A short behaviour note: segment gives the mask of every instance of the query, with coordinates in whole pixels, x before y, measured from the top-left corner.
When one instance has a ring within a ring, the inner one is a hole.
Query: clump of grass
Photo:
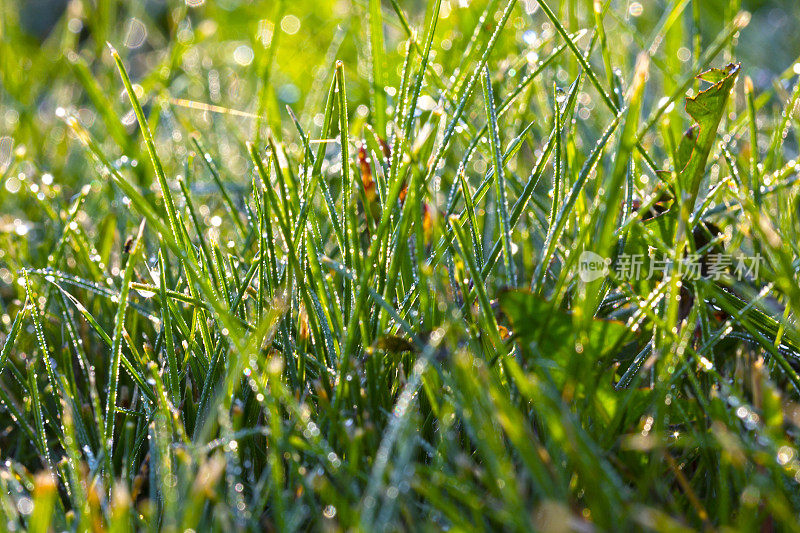
[[[1,273],[19,272],[0,292],[4,326],[0,360],[2,525],[8,530],[162,529],[444,529],[793,529],[800,506],[797,444],[800,342],[796,197],[795,127],[800,85],[791,66],[770,89],[756,90],[736,44],[749,19],[736,0],[724,2],[725,26],[709,37],[699,2],[656,2],[625,11],[626,2],[492,1],[477,7],[432,0],[417,14],[394,1],[353,4],[343,25],[327,37],[325,54],[289,57],[300,20],[283,1],[257,30],[248,15],[180,4],[162,25],[130,6],[126,9],[160,31],[165,53],[105,48],[106,39],[123,46],[112,12],[86,13],[86,42],[66,30],[47,44],[68,51],[45,94],[59,104],[57,124],[23,116],[33,148],[10,154],[2,171],[0,204],[16,217],[13,232],[2,233]],[[759,268],[743,278],[732,267],[708,276],[712,256],[759,256]],[[246,71],[223,67],[227,22],[250,28],[251,43],[234,43],[233,57]],[[625,256],[646,257],[644,271],[666,257],[659,275],[629,279],[619,273]],[[585,253],[610,260],[606,273],[586,277]],[[7,83],[1,101],[24,101],[25,87]],[[708,275],[696,277],[679,267],[694,256]],[[304,86],[298,103],[288,81],[293,72]],[[300,4],[304,25],[322,15]]]

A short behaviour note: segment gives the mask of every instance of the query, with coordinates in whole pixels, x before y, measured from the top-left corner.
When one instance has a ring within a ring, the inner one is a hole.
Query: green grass
[[[796,530],[800,504],[800,325],[798,189],[798,72],[788,36],[789,59],[763,13],[796,16],[796,8],[779,2],[564,0],[285,2],[168,2],[162,7],[134,2],[72,3],[44,38],[25,33],[31,23],[10,0],[0,0],[0,128],[0,530],[531,530]],[[707,265],[720,253],[762,257],[760,269],[741,280],[732,267],[721,275],[696,279],[674,262],[697,254]],[[651,279],[628,280],[617,268],[628,254],[644,254],[644,273],[661,257],[674,261]],[[607,275],[584,280],[580,256],[588,251],[617,261]]]

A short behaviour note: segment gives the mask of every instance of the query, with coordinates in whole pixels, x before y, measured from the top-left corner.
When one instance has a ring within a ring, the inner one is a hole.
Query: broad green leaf
[[[550,302],[528,291],[514,290],[500,293],[499,300],[501,309],[510,320],[515,336],[529,354],[532,347],[541,356],[537,362],[542,363],[542,359],[546,359],[548,367],[552,363],[551,373],[555,370],[561,371],[565,370],[572,357],[579,353],[586,366],[616,352],[631,336],[631,331],[621,322],[592,318],[585,336],[582,341],[573,316],[565,311],[553,310]]]
[[[698,79],[712,84],[710,87],[700,92],[695,96],[686,99],[686,111],[696,123],[686,134],[693,138],[684,137],[684,143],[693,141],[691,155],[685,166],[679,170],[679,181],[683,190],[689,192],[688,201],[689,210],[693,208],[705,172],[705,168],[715,140],[718,128],[725,111],[726,104],[740,70],[740,64],[730,64],[723,69],[711,69],[699,75]],[[685,155],[687,148],[682,144],[680,153]]]

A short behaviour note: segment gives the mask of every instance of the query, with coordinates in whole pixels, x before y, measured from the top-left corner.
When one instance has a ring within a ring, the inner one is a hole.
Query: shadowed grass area
[[[798,8],[781,2],[564,0],[278,2],[59,2],[20,6],[0,0],[0,525],[7,530],[365,530],[796,530],[800,476],[800,326],[797,118],[800,50],[787,32]]]

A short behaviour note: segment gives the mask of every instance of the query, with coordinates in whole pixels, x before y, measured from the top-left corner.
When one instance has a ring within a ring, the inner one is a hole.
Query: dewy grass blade
[[[165,257],[162,251],[159,251],[159,273],[161,304],[161,312],[164,343],[166,351],[168,364],[167,380],[170,395],[170,399],[173,405],[177,405],[179,396],[179,388],[180,382],[175,345],[173,337],[171,311],[169,304],[169,298],[167,294],[167,267]]]
[[[325,143],[321,143],[316,156],[312,170],[312,177],[309,183],[309,196],[305,201],[311,201],[310,195],[313,191],[312,184],[319,183],[322,188],[323,194],[331,224],[340,249],[344,250],[346,240],[342,224],[336,211],[335,203],[329,187],[325,179],[321,174],[324,160],[326,145]],[[320,135],[322,139],[326,139],[329,135],[333,118],[333,109],[334,105],[337,100],[336,89],[338,81],[335,75],[329,88],[324,115],[322,128]]]
[[[74,305],[78,311],[87,321],[108,347],[113,347],[113,342],[112,340],[90,312],[86,309],[84,305],[73,296],[67,292],[59,285],[54,280],[53,282],[65,298],[69,300]]]
[[[513,207],[510,217],[510,224],[513,230],[520,218],[538,183],[554,145],[554,138],[552,133],[536,163],[535,167]],[[531,122],[512,142],[503,156],[503,162],[506,166],[510,160],[521,148],[533,125]],[[474,206],[482,200],[492,184],[494,172],[491,168],[469,201]],[[499,256],[501,250],[503,237],[502,234],[490,252],[490,257],[482,266],[482,274],[486,276]],[[442,252],[449,244],[452,239],[452,235],[448,233],[439,240],[436,247],[436,251],[428,261],[429,264],[437,264],[441,258]],[[458,188],[454,185],[449,197],[445,215],[450,215],[457,196]],[[465,164],[463,160],[458,169],[463,169]],[[463,220],[463,211],[458,217]]]
[[[114,47],[108,42],[110,51],[118,69],[142,133],[156,176],[161,191],[170,228],[174,236],[179,234],[179,225],[177,221],[177,211],[163,168],[161,161],[157,154],[154,140],[137,95],[133,87],[126,69],[120,56]]]
[[[114,446],[113,445],[113,433],[117,403],[119,373],[120,359],[122,355],[123,329],[128,307],[128,296],[136,262],[141,251],[144,226],[144,219],[139,227],[138,233],[130,250],[122,279],[122,283],[114,323],[109,371],[107,384],[108,390],[105,412],[105,424],[103,430],[103,439],[108,445],[108,454],[106,461],[109,475],[113,476],[112,463]]]
[[[511,228],[508,211],[507,189],[504,176],[503,161],[501,154],[499,135],[499,129],[491,84],[491,80],[488,68],[484,67],[483,76],[483,83],[484,97],[487,121],[489,125],[490,141],[494,173],[495,193],[495,201],[497,205],[498,216],[501,221],[501,227],[505,273],[511,286],[516,286],[516,269],[514,264]]]
[[[45,464],[49,470],[51,476],[55,477],[57,471],[54,464],[48,443],[42,404],[39,393],[37,382],[37,376],[34,364],[29,364],[27,369],[28,373],[28,389],[30,393],[30,400],[36,435],[35,443],[37,446],[39,454]]]
[[[342,156],[342,219],[344,223],[344,259],[346,268],[353,268],[360,264],[359,258],[358,235],[358,224],[356,216],[355,202],[353,197],[354,189],[351,176],[349,142],[349,125],[347,113],[347,101],[344,77],[344,64],[338,60],[335,67],[335,75],[337,87],[340,139],[340,145]],[[351,281],[346,279],[344,289],[344,310],[346,317],[352,313],[351,306]],[[350,335],[350,330],[344,333]]]
[[[755,104],[754,91],[754,86],[751,78],[747,76],[744,83],[747,108],[747,115],[749,128],[750,156],[749,174],[747,183],[748,189],[752,191],[756,205],[760,205],[761,179],[758,164],[759,155],[758,134],[758,127]]]
[[[13,322],[10,330],[6,336],[1,350],[0,351],[0,373],[2,373],[18,335],[21,329],[23,322],[29,311],[29,306],[27,301],[17,313]]]
[[[37,305],[38,299],[33,291],[33,287],[30,281],[27,270],[23,270],[22,272],[25,285],[26,297],[29,302],[32,302],[31,316],[34,327],[35,335],[40,352],[40,357],[44,364],[45,370],[53,391],[57,391],[61,401],[66,393],[63,383],[55,371],[54,364],[49,347],[46,340],[41,322],[41,314]],[[61,407],[60,401],[56,403],[58,411]],[[61,415],[60,411],[56,412]]]
[[[464,167],[462,166],[457,173],[460,185],[462,189],[465,200],[465,205],[471,232],[473,245],[476,255],[476,259],[478,266],[482,268],[484,263],[478,222],[475,214],[475,210],[471,194],[466,180]]]
[[[464,67],[469,65],[480,51],[479,45],[482,39],[487,37],[486,29],[495,13],[500,2],[499,0],[490,0],[483,8],[479,16],[456,67],[452,80],[452,90],[456,90],[463,84],[465,76],[469,74],[469,70]]]
[[[554,130],[555,140],[553,174],[552,201],[549,217],[548,234],[552,232],[555,228],[556,213],[560,202],[560,191],[562,176],[562,147],[563,141],[562,120],[563,120],[559,93],[558,88],[554,85],[553,97],[554,113]]]
[[[383,18],[380,0],[368,0],[368,29],[372,71],[371,85],[372,101],[375,118],[375,125],[381,138],[386,139],[386,106],[385,83],[385,72],[386,66],[384,36],[383,31]]]

